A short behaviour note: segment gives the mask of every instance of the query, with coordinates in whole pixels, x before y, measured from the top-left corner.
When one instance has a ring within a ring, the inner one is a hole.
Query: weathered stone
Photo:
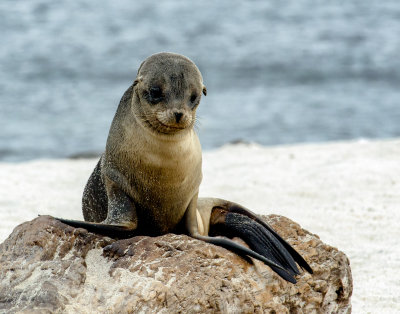
[[[318,237],[304,230],[297,224],[282,216],[271,215],[263,218],[269,223],[309,262],[314,271],[313,275],[304,272],[297,277],[298,283],[294,285],[284,281],[261,262],[256,261],[252,264],[227,250],[183,235],[169,234],[157,237],[138,236],[130,239],[117,241],[90,233],[83,229],[75,229],[46,216],[19,225],[0,247],[0,311],[9,312],[105,312],[116,313],[147,312],[170,313],[174,312],[207,313],[260,313],[264,312],[279,313],[346,313],[351,311],[352,278],[348,259],[342,252],[321,242]]]

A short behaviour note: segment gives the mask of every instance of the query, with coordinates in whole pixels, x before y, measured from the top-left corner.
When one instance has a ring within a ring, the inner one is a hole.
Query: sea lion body
[[[162,53],[151,56],[142,63],[134,82],[123,95],[112,123],[107,141],[106,148],[89,179],[84,191],[82,201],[82,209],[85,221],[58,219],[63,222],[75,227],[82,227],[94,232],[113,237],[124,238],[140,235],[159,235],[169,232],[185,233],[195,238],[227,248],[243,256],[249,256],[261,260],[287,281],[295,283],[295,275],[300,274],[295,262],[312,274],[312,270],[304,259],[269,226],[252,212],[240,205],[224,200],[212,198],[198,198],[199,186],[202,179],[201,167],[202,163],[200,142],[193,128],[196,118],[196,111],[202,94],[206,94],[201,73],[191,60],[183,56],[170,53]],[[238,236],[248,243],[248,248],[229,239],[211,236],[209,234],[230,237]]]
[[[127,193],[132,199],[136,208],[139,224],[152,234],[161,234],[173,231],[182,219],[192,199],[197,195],[202,176],[201,169],[201,153],[199,141],[193,131],[175,143],[162,139],[150,138],[152,133],[143,138],[137,137],[128,150],[117,153],[109,159],[106,152],[104,164],[111,163],[113,167],[117,167],[126,179],[130,188]],[[105,174],[115,169],[111,167],[104,170]],[[134,146],[143,148],[129,151]]]
[[[141,78],[125,92],[112,123],[108,138],[105,152],[102,156],[99,164],[87,184],[83,197],[83,213],[86,221],[101,222],[106,220],[109,209],[106,182],[111,180],[132,200],[137,214],[138,228],[145,230],[149,234],[161,234],[174,231],[183,217],[191,201],[197,196],[202,177],[201,164],[201,148],[199,140],[193,129],[192,122],[180,128],[172,129],[176,123],[176,119],[159,132],[160,124],[155,120],[151,126],[144,121],[143,114],[147,120],[156,118],[163,119],[163,111],[175,111],[183,114],[181,121],[185,116],[190,116],[196,108],[187,105],[184,100],[192,95],[183,93],[181,88],[195,90],[198,98],[204,87],[200,73],[193,63],[170,53],[170,57],[179,58],[184,61],[183,65],[173,67],[169,65],[168,70],[160,71],[160,67],[150,67],[150,71],[144,63],[137,75]],[[156,111],[145,110],[143,106],[153,106],[141,97],[143,92],[149,89],[154,84],[163,90],[164,95],[168,94],[161,108]]]
[[[201,157],[199,140],[195,134],[190,133],[175,145],[168,142],[151,140],[145,148],[138,150],[134,150],[130,153],[124,150],[107,158],[107,153],[102,156],[99,163],[86,186],[83,199],[83,213],[86,221],[100,222],[106,220],[108,209],[108,199],[102,177],[102,173],[107,173],[111,176],[118,171],[122,176],[114,175],[116,181],[120,180],[121,184],[126,192],[132,199],[135,205],[139,222],[138,227],[144,230],[149,234],[162,234],[173,231],[181,220],[190,202],[198,191],[202,176],[201,171]],[[88,199],[103,200],[98,206],[90,206]],[[93,184],[95,178],[100,179],[102,185],[99,189],[99,184]],[[135,142],[142,141],[136,138]]]

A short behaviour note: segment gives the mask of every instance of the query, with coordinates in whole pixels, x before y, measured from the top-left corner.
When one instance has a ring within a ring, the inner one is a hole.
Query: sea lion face
[[[139,119],[149,128],[157,132],[167,134],[173,134],[186,129],[191,129],[195,123],[196,111],[200,101],[202,93],[206,95],[206,90],[203,84],[201,73],[193,62],[189,59],[181,55],[169,53],[159,53],[148,58],[144,61],[139,69],[137,77],[134,83],[136,102],[133,107]]]

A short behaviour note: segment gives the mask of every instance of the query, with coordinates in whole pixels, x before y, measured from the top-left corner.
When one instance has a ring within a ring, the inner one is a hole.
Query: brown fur
[[[111,126],[105,152],[88,183],[83,196],[83,211],[85,220],[126,226],[149,230],[151,228],[154,234],[169,232],[174,230],[183,217],[190,203],[196,199],[202,176],[201,169],[201,148],[198,138],[193,129],[195,119],[196,109],[205,90],[199,70],[188,58],[176,54],[161,53],[152,56],[145,60],[140,67],[134,84],[127,90],[122,98]],[[149,96],[150,90],[155,87],[161,88],[162,100],[155,104]],[[175,113],[182,114],[178,122]]]

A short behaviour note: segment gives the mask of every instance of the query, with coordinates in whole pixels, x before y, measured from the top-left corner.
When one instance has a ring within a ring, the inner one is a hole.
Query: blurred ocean
[[[151,54],[162,51],[173,51],[190,57],[202,71],[208,94],[200,104],[198,131],[203,147],[209,149],[237,140],[252,141],[267,145],[303,142],[315,142],[359,138],[384,138],[400,136],[400,3],[396,1],[322,1],[300,0],[287,2],[277,1],[178,1],[97,1],[1,0],[0,5],[0,161],[18,161],[36,158],[54,158],[101,152],[104,148],[109,127],[120,98],[134,79],[141,61]]]

